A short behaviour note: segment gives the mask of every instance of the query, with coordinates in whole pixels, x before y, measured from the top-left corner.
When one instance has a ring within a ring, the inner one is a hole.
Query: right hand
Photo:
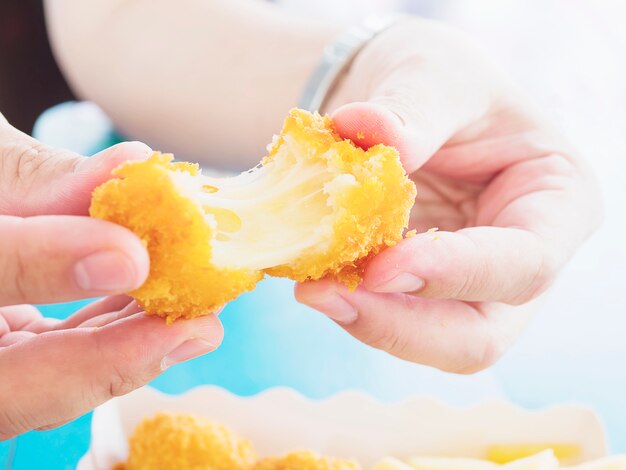
[[[550,287],[565,264],[601,221],[602,205],[596,181],[584,159],[537,113],[524,95],[462,34],[435,22],[415,19],[402,21],[377,37],[360,53],[328,103],[338,133],[366,148],[381,142],[398,148],[405,168],[416,184],[418,194],[409,225],[418,235],[403,240],[368,260],[362,286],[353,292],[327,279],[298,285],[296,293],[298,300],[326,314],[359,340],[404,359],[458,373],[475,373],[491,365],[515,342],[534,313],[541,295]],[[442,229],[436,234],[426,232],[431,226]]]

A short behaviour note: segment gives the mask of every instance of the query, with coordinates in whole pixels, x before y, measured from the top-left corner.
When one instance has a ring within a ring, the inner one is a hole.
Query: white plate
[[[261,455],[275,455],[302,448],[334,456],[355,458],[367,469],[380,458],[387,455],[403,458],[415,455],[461,456],[482,458],[488,445],[498,443],[568,443],[581,445],[583,461],[606,456],[607,450],[604,433],[600,421],[591,410],[573,405],[563,405],[537,411],[529,411],[506,402],[489,402],[466,408],[453,408],[431,398],[418,397],[396,404],[383,404],[360,392],[345,392],[326,400],[318,401],[309,400],[291,389],[275,388],[251,397],[239,397],[218,387],[202,386],[181,395],[167,395],[147,387],[111,401],[96,409],[93,416],[91,448],[78,465],[78,470],[110,470],[114,464],[126,460],[128,437],[141,420],[163,410],[192,413],[223,423],[251,440]]]

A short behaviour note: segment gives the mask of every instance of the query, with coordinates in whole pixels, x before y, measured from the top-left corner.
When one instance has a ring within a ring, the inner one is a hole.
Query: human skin
[[[298,285],[297,299],[331,316],[360,340],[403,358],[455,372],[472,373],[491,365],[515,341],[532,315],[536,303],[570,257],[601,221],[601,204],[597,185],[585,162],[562,136],[546,123],[526,98],[466,36],[439,23],[413,18],[402,21],[377,37],[358,56],[322,110],[331,113],[339,133],[365,147],[381,142],[397,147],[419,190],[411,226],[421,232],[370,261],[362,287],[354,293],[328,281]],[[159,2],[98,0],[98,7],[68,6],[69,0],[48,0],[49,23],[58,58],[71,81],[82,95],[102,105],[122,127],[143,138],[158,133],[172,150],[196,156],[208,165],[241,169],[255,165],[261,149],[289,107],[294,106],[325,45],[338,32],[334,27],[309,19],[291,17],[269,2],[253,0]],[[114,66],[128,72],[111,81],[106,72]],[[170,90],[174,99],[154,99],[159,88]],[[433,226],[441,229],[437,235],[422,233]],[[160,70],[147,81],[143,73]],[[125,47],[131,37],[137,49]],[[154,29],[136,27],[149,23]]]
[[[397,148],[419,191],[410,224],[419,233],[378,255],[367,266],[362,286],[353,293],[331,281],[308,282],[295,287],[298,300],[328,315],[359,340],[402,358],[457,373],[474,373],[491,365],[507,350],[523,330],[542,294],[548,289],[563,266],[601,221],[602,206],[596,181],[584,160],[535,110],[528,99],[463,34],[437,23],[418,19],[403,21],[374,40],[358,57],[327,105],[339,133],[365,147],[381,142]],[[435,226],[440,230],[434,234],[426,231]]]
[[[167,326],[161,319],[146,316],[130,298],[119,294],[140,286],[148,275],[149,263],[147,252],[137,237],[125,228],[87,216],[92,189],[111,177],[109,172],[123,161],[146,158],[151,149],[137,142],[120,144],[88,158],[63,150],[49,148],[15,129],[0,115],[0,440],[8,439],[29,430],[56,427],[85,413],[112,397],[124,394],[145,384],[172,365],[215,349],[221,342],[223,328],[215,315]],[[30,303],[50,303],[111,295],[87,306],[66,320],[44,318]]]
[[[341,29],[318,19],[296,16],[265,0],[101,0],[78,2],[71,0],[45,0],[46,18],[52,45],[58,62],[75,93],[82,98],[96,102],[124,134],[148,143],[156,149],[174,153],[178,158],[202,163],[214,168],[243,171],[255,166],[264,155],[273,134],[278,132],[287,112],[298,103],[299,97],[325,46]]]

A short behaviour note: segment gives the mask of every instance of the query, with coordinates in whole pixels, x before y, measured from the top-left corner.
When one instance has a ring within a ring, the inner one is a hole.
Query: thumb
[[[500,73],[483,54],[460,34],[420,20],[403,22],[381,35],[358,56],[342,88],[355,92],[343,94],[346,98],[356,96],[359,101],[351,101],[335,109],[332,116],[338,134],[365,148],[381,143],[397,147],[407,172],[412,172],[421,166],[454,135],[488,112],[501,85]]]
[[[149,147],[139,142],[129,142],[116,145],[88,158],[67,150],[48,147],[7,124],[0,123],[0,214],[21,216],[44,215],[87,215],[92,192],[94,188],[111,177],[111,171],[121,163],[127,160],[137,160],[146,158],[151,151]]]
[[[32,429],[48,428],[75,418],[114,397],[123,395],[146,384],[172,365],[212,351],[220,344],[223,334],[222,326],[216,316],[212,315],[167,325],[162,319],[138,313],[100,328],[82,328],[48,332],[4,348],[0,348],[0,369],[2,373],[0,384],[0,440],[8,439]]]
[[[473,302],[487,301],[514,304],[525,303],[541,294],[552,281],[558,268],[554,253],[550,253],[535,233],[515,228],[493,227],[476,227],[453,232],[424,233],[405,240],[381,253],[368,264],[364,277],[364,285],[369,291],[391,293],[415,293],[423,298],[442,299],[455,299]]]
[[[354,102],[341,106],[331,115],[335,128],[341,137],[349,139],[364,149],[382,143],[396,148],[406,171],[410,174],[426,163],[459,129],[461,125],[458,121],[458,115],[449,120],[442,109],[430,109],[428,103],[422,103],[408,109],[406,102],[410,97],[398,95],[394,96],[373,96],[369,102]]]

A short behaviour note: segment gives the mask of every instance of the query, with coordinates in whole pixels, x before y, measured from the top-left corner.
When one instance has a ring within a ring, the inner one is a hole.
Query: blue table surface
[[[225,341],[216,352],[171,368],[153,382],[152,386],[169,393],[179,393],[201,384],[217,384],[241,395],[250,395],[275,385],[291,386],[312,398],[322,398],[345,389],[365,390],[380,400],[392,401],[416,394],[434,395],[453,404],[465,405],[496,396],[504,396],[528,408],[540,408],[554,404],[574,402],[591,406],[597,410],[607,427],[611,448],[615,452],[626,452],[626,380],[622,372],[626,363],[626,354],[587,354],[574,357],[565,352],[518,354],[513,351],[490,371],[469,377],[448,375],[432,369],[401,361],[362,345],[327,319],[296,303],[291,292],[291,283],[283,280],[266,280],[253,292],[244,295],[229,305],[221,315],[225,330]],[[70,103],[54,108],[42,116],[35,128],[35,136],[49,144],[69,148],[84,154],[91,154],[119,140],[105,116],[94,105]],[[20,470],[43,469],[74,469],[79,458],[87,451],[90,438],[90,413],[70,423],[52,431],[26,433],[18,438],[13,467]],[[64,318],[88,302],[87,301],[39,307],[46,316]],[[0,470],[11,452],[13,442],[0,443]]]

